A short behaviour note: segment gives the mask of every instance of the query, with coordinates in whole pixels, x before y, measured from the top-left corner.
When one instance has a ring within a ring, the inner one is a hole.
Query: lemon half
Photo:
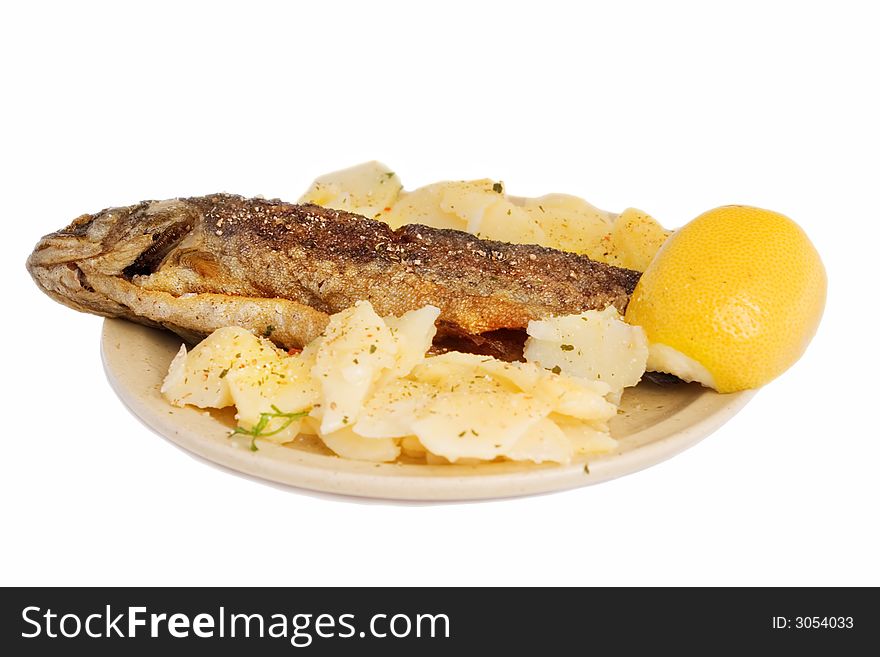
[[[803,230],[790,218],[772,211],[746,206],[725,206],[706,212],[673,234],[661,248],[640,279],[626,311],[626,321],[643,327],[652,346],[649,368],[676,374],[687,380],[697,380],[723,393],[762,386],[781,374],[800,358],[816,331],[824,308],[827,285],[826,273],[818,253]]]

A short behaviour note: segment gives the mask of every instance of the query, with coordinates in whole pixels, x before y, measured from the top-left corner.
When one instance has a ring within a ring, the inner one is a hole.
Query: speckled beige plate
[[[492,463],[475,466],[454,465],[436,466],[413,463],[376,464],[343,459],[333,455],[314,439],[299,439],[283,447],[260,441],[257,453],[248,449],[249,441],[228,438],[234,422],[231,410],[209,412],[190,407],[174,408],[159,393],[160,384],[181,342],[176,335],[120,320],[107,320],[103,323],[102,356],[107,376],[118,395],[139,418],[160,434],[193,453],[234,470],[276,482],[318,491],[358,496],[410,500],[457,500],[517,496],[572,488],[606,481],[651,466],[695,444],[733,416],[751,398],[753,391],[721,395],[692,384],[662,387],[646,382],[625,392],[619,414],[611,423],[612,435],[620,441],[618,452],[563,466],[546,464]]]

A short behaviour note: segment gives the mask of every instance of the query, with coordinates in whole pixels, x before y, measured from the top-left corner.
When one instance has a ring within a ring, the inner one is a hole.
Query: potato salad
[[[569,463],[575,456],[613,451],[616,443],[607,430],[623,388],[636,383],[645,369],[647,350],[642,329],[624,324],[613,308],[530,323],[525,362],[506,362],[485,356],[455,352],[429,356],[439,310],[429,305],[399,317],[379,317],[369,302],[361,302],[332,316],[326,331],[297,354],[278,349],[267,339],[236,327],[220,328],[190,351],[183,345],[171,365],[161,391],[173,405],[207,408],[235,407],[237,426],[230,435],[256,451],[263,440],[281,444],[291,442],[299,433],[316,435],[337,456],[386,463],[404,455],[431,463],[472,463],[496,460]]]

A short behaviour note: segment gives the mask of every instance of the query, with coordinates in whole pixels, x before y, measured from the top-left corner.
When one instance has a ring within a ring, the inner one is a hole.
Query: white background
[[[878,334],[876,269],[878,242],[878,42],[869,2],[603,3],[575,10],[579,3],[358,3],[144,3],[136,10],[121,3],[5,4],[0,22],[3,218],[2,238],[4,443],[0,484],[0,584],[137,584],[330,585],[334,584],[879,585],[877,522],[880,464],[877,423]],[[37,239],[82,213],[141,200],[227,191],[295,200],[317,174],[376,158],[398,170],[408,188],[445,178],[494,177],[516,195],[573,192],[610,211],[639,206],[672,228],[719,204],[744,203],[780,210],[802,224],[823,256],[830,277],[824,322],[805,357],[720,430],[690,450],[649,470],[591,488],[522,499],[466,504],[404,505],[316,495],[238,477],[194,459],[142,426],[118,401],[104,377],[99,355],[100,318],[75,313],[43,296],[26,275],[24,261]]]

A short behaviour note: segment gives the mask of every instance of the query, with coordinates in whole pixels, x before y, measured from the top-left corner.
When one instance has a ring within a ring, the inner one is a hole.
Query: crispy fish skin
[[[640,273],[595,262],[586,257],[542,247],[483,240],[463,232],[410,224],[394,230],[379,221],[323,207],[225,194],[147,202],[124,208],[112,208],[76,219],[67,227],[40,240],[26,266],[39,286],[54,299],[78,310],[169,328],[191,340],[222,326],[234,324],[271,336],[280,345],[299,348],[322,332],[330,314],[368,299],[380,315],[399,315],[430,303],[440,308],[440,333],[455,336],[474,336],[504,329],[524,329],[529,320],[615,306],[623,313]]]

